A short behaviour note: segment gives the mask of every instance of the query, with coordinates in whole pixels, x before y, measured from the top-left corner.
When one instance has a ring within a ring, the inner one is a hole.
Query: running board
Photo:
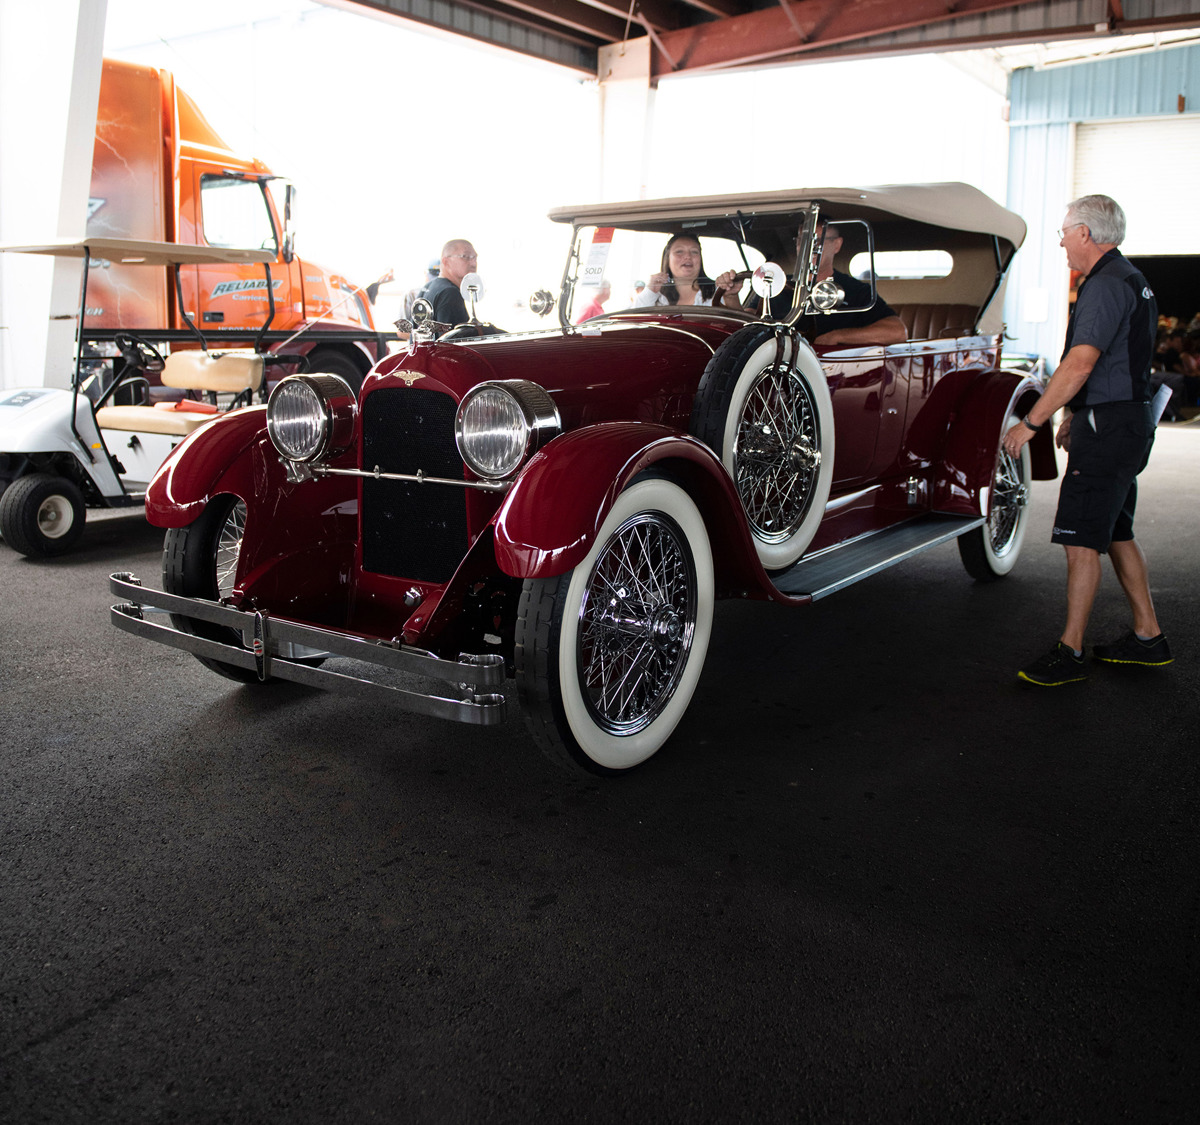
[[[929,515],[863,536],[799,561],[790,568],[772,576],[773,583],[780,592],[795,596],[805,596],[815,601],[931,548],[947,542],[984,524],[985,518]]]

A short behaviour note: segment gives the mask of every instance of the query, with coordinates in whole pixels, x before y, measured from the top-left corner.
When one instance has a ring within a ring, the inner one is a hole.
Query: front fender
[[[493,521],[496,562],[504,573],[521,579],[547,577],[567,572],[583,560],[617,497],[639,473],[652,468],[663,472],[687,491],[701,511],[707,525],[720,593],[770,596],[771,585],[758,561],[734,486],[715,454],[701,441],[664,426],[631,422],[610,422],[579,428],[559,437],[531,459],[510,490]]]
[[[244,496],[243,489],[253,483],[252,451],[266,427],[266,406],[260,405],[218,416],[191,434],[174,449],[152,478],[146,497],[146,511],[149,522],[159,527],[178,528],[190,524],[198,517],[214,494],[230,490]],[[245,482],[242,488],[216,487],[231,474]]]
[[[934,483],[933,507],[936,511],[968,515],[987,515],[987,504],[994,475],[999,444],[1009,416],[1023,416],[1041,394],[1041,385],[1031,377],[1023,379],[1010,372],[996,370],[976,383],[956,411]],[[1031,441],[1032,476],[1036,479],[1053,479],[1057,474],[1052,432],[1047,429],[1038,433]]]

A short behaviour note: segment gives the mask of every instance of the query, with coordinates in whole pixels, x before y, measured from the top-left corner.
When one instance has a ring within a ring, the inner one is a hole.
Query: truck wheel
[[[762,566],[772,570],[787,568],[802,556],[822,520],[833,473],[834,431],[831,397],[818,360],[796,334],[779,326],[754,324],[735,332],[717,350],[705,369],[693,405],[689,432],[710,446],[719,456],[737,487]]]
[[[11,483],[0,495],[0,534],[13,550],[30,557],[49,557],[63,554],[71,549],[83,533],[86,516],[81,490],[69,479],[45,473],[36,473],[21,477]]]
[[[677,485],[661,477],[641,476],[619,496],[584,560],[568,574],[525,581],[518,611],[515,658],[517,688],[535,742],[557,763],[601,775],[620,774],[646,761],[664,744],[686,711],[703,667],[711,630],[714,590],[712,555],[703,519],[689,496]]]
[[[351,358],[343,353],[327,349],[319,348],[308,354],[308,372],[313,373],[327,373],[337,375],[346,381],[356,394],[360,391],[365,374]]]
[[[216,601],[229,596],[233,591],[245,527],[246,507],[240,497],[225,495],[213,500],[193,523],[185,527],[169,529],[165,535],[162,569],[163,589],[170,593]],[[207,622],[172,614],[170,619],[178,630],[211,640],[241,644],[241,636],[237,631]],[[259,683],[256,671],[197,656],[200,663],[221,676],[243,683]]]
[[[992,484],[990,509],[987,522],[983,526],[961,536],[957,540],[963,565],[973,579],[983,582],[995,581],[1006,576],[1014,568],[1020,553],[1029,517],[1029,494],[1031,475],[1031,456],[1028,444],[1023,447],[1018,458],[1013,458],[1000,444]],[[1001,435],[1020,421],[1016,416],[1009,416]]]

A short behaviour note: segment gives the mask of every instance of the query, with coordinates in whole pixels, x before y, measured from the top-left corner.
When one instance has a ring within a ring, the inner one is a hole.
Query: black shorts
[[[1060,492],[1052,538],[1053,543],[1091,548],[1104,553],[1112,542],[1133,540],[1133,523],[1137,494],[1136,476],[1145,468],[1154,439],[1154,423],[1148,404],[1105,404],[1078,412],[1072,420],[1068,460]]]

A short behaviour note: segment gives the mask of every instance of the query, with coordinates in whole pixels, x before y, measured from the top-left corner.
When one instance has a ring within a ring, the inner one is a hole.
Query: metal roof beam
[[[769,62],[876,35],[953,20],[965,16],[1021,6],[1029,0],[907,0],[901,5],[895,0],[799,0],[787,10],[775,7],[662,34],[662,47],[652,51],[652,75],[657,78],[688,71],[698,71]]]
[[[625,21],[622,14],[615,15],[603,5],[576,2],[572,0],[498,0],[497,7],[510,8],[516,13],[533,17],[539,26],[552,31],[557,28],[567,29],[606,42],[620,41],[624,36]]]

